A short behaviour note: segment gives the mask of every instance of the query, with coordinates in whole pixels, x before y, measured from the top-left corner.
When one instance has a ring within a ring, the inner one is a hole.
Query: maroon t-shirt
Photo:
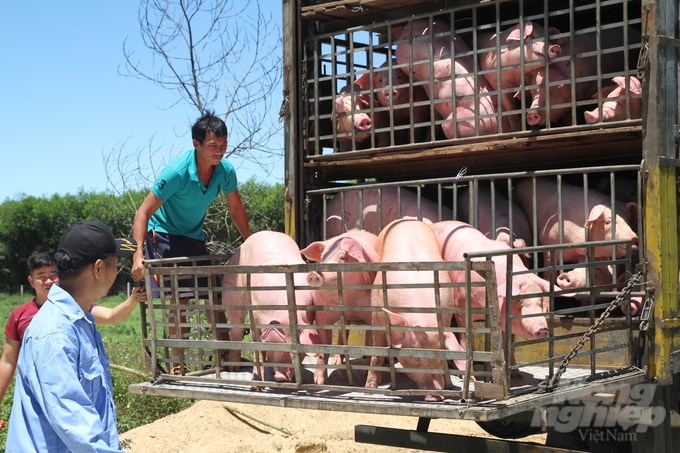
[[[22,342],[25,331],[40,308],[34,299],[14,309],[11,313],[8,320],[5,331],[6,336],[17,341]]]

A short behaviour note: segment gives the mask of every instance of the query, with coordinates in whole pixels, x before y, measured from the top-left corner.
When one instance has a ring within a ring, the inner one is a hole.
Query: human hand
[[[133,257],[133,265],[131,271],[134,278],[138,281],[144,281],[144,268],[142,263],[144,259],[140,255],[136,254]]]
[[[140,285],[133,288],[131,296],[132,298],[136,299],[137,302],[146,302],[147,300],[147,296],[145,283],[144,285],[143,281]]]

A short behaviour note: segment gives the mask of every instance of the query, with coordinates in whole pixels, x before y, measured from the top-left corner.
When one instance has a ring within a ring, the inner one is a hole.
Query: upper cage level
[[[641,45],[640,2],[614,1],[496,2],[440,8],[436,11],[315,34],[303,40],[302,91],[303,146],[306,159],[317,159],[342,151],[393,152],[564,132],[576,132],[615,126],[639,126],[641,122],[641,86],[636,74]]]

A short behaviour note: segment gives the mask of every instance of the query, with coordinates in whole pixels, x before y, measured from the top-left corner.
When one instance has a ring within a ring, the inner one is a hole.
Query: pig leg
[[[518,114],[513,114],[507,116],[503,115],[503,119],[507,119],[510,126],[510,130],[506,130],[504,125],[503,133],[512,132],[521,130],[521,120]],[[501,95],[501,100],[503,112],[507,112],[512,111],[517,109],[516,102],[515,104],[514,96],[509,93]]]
[[[226,312],[230,324],[243,324],[245,319],[245,312],[241,310],[227,310]],[[230,337],[231,341],[243,341],[244,329],[241,327],[235,327],[230,329]],[[229,352],[229,362],[233,362],[237,363],[241,361],[241,349],[231,349]],[[240,366],[238,365],[229,365],[229,371],[240,371]],[[246,304],[245,298],[243,298],[242,305]],[[242,303],[234,303],[238,305]]]
[[[265,367],[261,364],[260,367],[254,366],[252,381],[258,381],[262,379],[260,378],[265,376]],[[258,356],[260,364],[264,363],[266,358],[264,351],[255,351]],[[253,386],[253,390],[261,390],[262,387]]]
[[[314,383],[319,385],[323,385],[327,377],[327,370],[324,368],[316,368],[314,375]],[[321,339],[322,344],[326,344],[328,345],[332,344],[332,330],[328,329],[318,329],[318,333]],[[328,361],[329,354],[317,354],[317,365],[326,365]]]
[[[382,380],[382,371],[373,370],[369,370],[368,373],[365,388],[377,388],[380,384]],[[373,336],[374,346],[379,346],[386,347],[387,343],[385,331],[374,331]],[[377,367],[383,366],[385,361],[385,357],[377,356],[371,357],[370,366]]]
[[[511,378],[516,379],[521,379],[523,375],[519,369],[512,369],[511,372]],[[511,366],[515,366],[516,365],[516,361],[514,356],[514,352],[511,352]]]

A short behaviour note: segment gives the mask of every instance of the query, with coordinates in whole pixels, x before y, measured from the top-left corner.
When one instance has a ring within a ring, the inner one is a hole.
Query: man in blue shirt
[[[18,362],[14,399],[9,426],[6,451],[14,453],[41,452],[59,453],[66,452],[121,452],[108,358],[91,314],[93,302],[106,295],[116,278],[118,257],[131,256],[137,248],[133,238],[115,239],[107,225],[98,220],[88,220],[75,223],[63,233],[55,257],[60,282],[51,287],[46,301],[26,330]]]
[[[203,256],[208,255],[206,236],[203,227],[209,205],[223,192],[226,197],[230,215],[243,239],[247,239],[251,233],[245,208],[237,189],[237,180],[234,168],[224,157],[227,147],[227,129],[225,123],[208,110],[192,125],[192,138],[194,149],[185,153],[174,159],[162,170],[151,191],[136,213],[134,221],[133,236],[140,247],[133,257],[132,275],[138,280],[144,280],[143,259]],[[193,277],[180,275],[178,286],[194,287]],[[180,304],[187,304],[190,293],[180,294]],[[199,287],[208,286],[204,280],[199,279]],[[175,327],[169,327],[169,335],[175,335]],[[178,356],[179,350],[173,347],[173,355]],[[210,261],[196,263],[200,265],[209,265]],[[150,285],[159,286],[153,278]],[[140,244],[146,244],[145,252]],[[178,263],[184,266],[192,263]],[[158,293],[153,293],[153,297],[158,297]],[[182,314],[179,322],[184,322]],[[176,374],[180,371],[176,366]]]

